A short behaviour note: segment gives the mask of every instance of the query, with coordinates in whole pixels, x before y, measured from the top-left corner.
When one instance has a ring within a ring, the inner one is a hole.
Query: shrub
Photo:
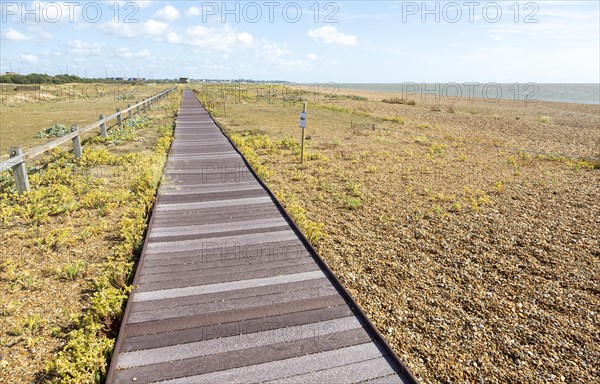
[[[68,128],[61,124],[53,124],[52,126],[43,130],[37,132],[35,136],[36,138],[40,138],[61,137],[66,135],[71,132]]]
[[[382,102],[392,104],[408,104],[409,100],[402,98],[396,97],[392,97],[389,99],[383,99]]]
[[[547,124],[551,122],[551,120],[550,116],[546,115],[541,115],[537,117],[537,121],[539,121],[541,123]]]

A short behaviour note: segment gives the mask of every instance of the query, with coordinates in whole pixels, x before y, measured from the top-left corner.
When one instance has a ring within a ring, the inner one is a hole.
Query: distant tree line
[[[32,73],[27,75],[13,74],[8,74],[0,75],[0,83],[21,84],[54,84],[77,83],[117,83],[132,82],[127,79],[120,78],[116,79],[108,78],[82,78],[76,75],[62,74],[54,76],[43,74]],[[168,80],[150,80],[153,82],[170,82],[174,81],[170,79]]]

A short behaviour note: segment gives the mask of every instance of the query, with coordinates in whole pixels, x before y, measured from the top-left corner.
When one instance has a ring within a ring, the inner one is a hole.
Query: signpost
[[[307,102],[304,102],[304,105],[303,110],[300,114],[300,123],[299,125],[302,130],[301,143],[301,164],[303,164],[304,160],[305,135],[306,124],[306,120]]]

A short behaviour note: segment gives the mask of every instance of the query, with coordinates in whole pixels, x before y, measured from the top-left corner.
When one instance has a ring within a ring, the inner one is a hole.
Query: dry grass
[[[268,185],[280,196],[299,203],[310,221],[325,224],[317,249],[415,374],[424,382],[537,382],[541,381],[596,382],[600,376],[595,363],[600,357],[599,276],[598,261],[600,250],[596,219],[600,216],[598,162],[557,156],[539,156],[519,150],[566,153],[587,157],[598,155],[598,149],[589,143],[599,142],[599,106],[546,103],[532,107],[504,101],[493,105],[477,102],[432,108],[426,103],[413,106],[372,101],[391,96],[365,93],[369,101],[339,100],[333,106],[309,104],[307,133],[309,158],[302,167],[297,148],[289,143],[299,140],[298,113],[302,106],[251,98],[228,104],[228,116],[217,119],[230,132],[244,133],[249,138],[261,136],[273,145],[256,151],[260,165],[269,169]],[[541,108],[553,117],[549,123],[540,123],[537,118]],[[405,124],[385,120],[391,116],[401,116]]]
[[[21,146],[25,148],[30,148],[44,143],[50,140],[35,138],[35,133],[56,123],[69,127],[74,124],[81,126],[94,122],[100,114],[109,115],[113,114],[117,108],[124,109],[131,104],[149,97],[166,88],[164,85],[154,85],[88,84],[43,85],[41,91],[15,91],[13,86],[0,83],[0,107],[2,111],[0,118],[0,159],[4,160],[8,155],[8,148],[12,146]]]

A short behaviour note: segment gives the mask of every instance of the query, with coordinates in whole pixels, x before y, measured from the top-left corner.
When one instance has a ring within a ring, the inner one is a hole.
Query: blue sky
[[[266,1],[244,2],[176,1],[99,1],[30,2],[2,0],[1,5],[1,44],[0,71],[35,72],[52,74],[69,73],[92,77],[139,77],[171,78],[175,77],[274,80],[285,80],[297,82],[395,83],[406,82],[600,82],[600,1],[478,1],[433,2],[385,1]]]

